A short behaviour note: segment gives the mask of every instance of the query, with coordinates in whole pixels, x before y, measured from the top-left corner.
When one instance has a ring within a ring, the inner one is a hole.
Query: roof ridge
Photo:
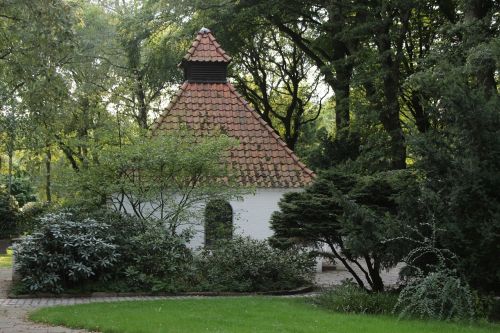
[[[206,28],[202,28],[197,34],[193,42],[187,52],[185,56],[183,57],[182,62],[190,61],[199,62],[223,62],[228,63],[231,61],[231,57],[221,48],[221,46],[213,35],[210,30]],[[203,38],[208,38],[208,44],[213,46],[212,52],[215,51],[215,55],[209,53],[210,51],[199,45],[206,45],[201,43]],[[195,53],[199,53],[199,55],[195,55]]]
[[[187,87],[189,82],[188,81],[184,81],[183,83],[174,95],[162,113],[157,117],[153,123],[151,130],[153,135],[155,135],[157,130],[158,130],[161,123],[160,119],[161,120],[168,115],[169,111],[173,108],[184,92]]]
[[[315,173],[304,164],[293,151],[287,145],[276,132],[254,109],[248,106],[249,103],[242,96],[230,82],[225,83],[229,88],[231,92],[233,92],[238,99],[251,114],[258,120],[260,124],[266,128],[270,133],[285,150],[288,154],[299,166],[305,172],[315,178]]]

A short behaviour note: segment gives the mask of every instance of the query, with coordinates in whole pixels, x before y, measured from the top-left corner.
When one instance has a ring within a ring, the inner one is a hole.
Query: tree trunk
[[[9,113],[8,117],[8,121],[7,140],[7,145],[6,145],[8,157],[8,195],[12,195],[13,172],[13,160],[15,144],[15,117],[13,113]]]
[[[346,259],[339,254],[332,242],[327,242],[328,245],[333,254],[333,259],[337,259],[341,261],[344,266],[349,272],[355,280],[359,287],[365,290],[368,290],[363,281],[359,276],[349,264]]]
[[[148,127],[147,121],[148,115],[148,109],[146,101],[146,96],[144,90],[143,79],[142,75],[137,74],[136,80],[137,80],[136,96],[138,103],[138,111],[137,118],[138,124],[141,129],[147,129]]]
[[[423,107],[417,91],[411,91],[411,99],[409,102],[409,107],[411,108],[414,119],[415,117],[415,122],[417,129],[420,133],[426,133],[430,127],[430,123],[428,115],[425,111]]]
[[[45,186],[46,200],[49,204],[52,200],[51,185],[51,159],[52,155],[51,152],[50,145],[46,144],[46,157],[45,161],[46,173],[46,182]]]
[[[380,275],[380,265],[379,261],[375,258],[373,258],[373,264],[370,256],[365,256],[365,259],[372,283],[371,285],[372,289],[372,291],[376,292],[380,292],[384,291],[384,286],[383,281]]]
[[[12,195],[13,170],[13,148],[12,150],[9,146],[8,153],[8,194],[11,195]]]
[[[78,135],[80,143],[80,153],[82,161],[82,169],[88,169],[89,165],[88,148],[87,148],[89,136],[89,128],[91,127],[90,120],[90,102],[88,97],[84,97],[81,102],[82,114],[82,124],[78,131]]]
[[[326,6],[328,13],[328,33],[331,39],[331,47],[329,60],[335,71],[336,81],[329,83],[335,94],[336,138],[344,137],[349,128],[350,122],[350,83],[352,75],[353,67],[349,62],[350,49],[344,40],[340,36],[342,31],[344,31],[348,25],[347,20],[347,14],[341,6],[333,4],[333,1],[330,6]]]
[[[376,30],[376,42],[382,70],[382,75],[384,98],[384,104],[381,110],[380,119],[384,128],[390,136],[391,154],[391,158],[390,165],[392,169],[404,169],[406,166],[406,150],[405,139],[402,128],[400,118],[399,87],[399,64],[393,59],[393,55],[390,38],[390,26],[393,21],[383,24],[381,28]],[[390,17],[385,20],[393,20]]]
[[[332,87],[335,95],[335,116],[336,122],[335,126],[336,130],[336,138],[344,137],[345,131],[349,130],[350,120],[350,83],[352,72],[352,67],[344,65],[335,66],[336,70],[336,74],[337,80]]]
[[[466,0],[464,3],[465,11],[464,11],[466,31],[464,38],[465,42],[470,49],[488,39],[491,33],[490,26],[492,19],[491,17],[493,4],[493,0]],[[497,93],[497,85],[495,79],[496,63],[492,54],[489,58],[482,58],[475,62],[475,71],[474,75],[478,86],[483,90],[486,97],[488,98]]]

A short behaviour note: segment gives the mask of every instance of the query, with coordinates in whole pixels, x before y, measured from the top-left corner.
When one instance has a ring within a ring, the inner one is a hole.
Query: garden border
[[[48,298],[89,298],[97,297],[101,298],[114,297],[131,297],[154,296],[166,296],[177,297],[181,296],[186,297],[192,296],[205,297],[228,296],[253,296],[257,295],[270,296],[285,296],[303,294],[312,292],[315,286],[311,285],[289,290],[253,292],[182,292],[176,293],[160,292],[156,293],[152,292],[102,292],[80,293],[63,293],[59,294],[49,293],[23,294],[17,295],[9,293],[8,295],[8,299],[25,299]]]

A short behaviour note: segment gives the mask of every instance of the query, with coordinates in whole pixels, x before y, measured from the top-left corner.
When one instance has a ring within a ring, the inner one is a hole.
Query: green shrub
[[[39,222],[40,217],[46,213],[50,209],[50,205],[46,203],[38,202],[28,202],[21,208],[19,216],[17,222],[17,230],[18,234],[29,234],[35,231]]]
[[[500,323],[500,299],[497,298],[492,300],[490,310],[489,308],[488,319],[490,319],[492,321],[499,321]]]
[[[470,320],[474,318],[476,314],[477,303],[475,295],[467,284],[456,276],[456,272],[448,269],[438,269],[427,274],[410,280],[400,293],[397,304],[395,308],[395,312],[399,312],[400,317],[413,317],[440,320]]]
[[[7,193],[7,191],[2,187],[0,187],[0,239],[4,239],[13,237],[16,233],[16,222],[19,215],[19,207],[17,202],[15,198]]]
[[[388,242],[393,236],[394,231],[399,228],[400,222],[397,218],[398,205],[395,199],[403,188],[412,187],[411,174],[406,171],[383,172],[368,176],[363,176],[339,169],[331,169],[320,174],[311,185],[301,192],[290,192],[285,194],[279,203],[280,210],[273,213],[271,220],[271,229],[275,232],[271,240],[274,246],[283,247],[299,243],[307,245],[313,244],[320,248],[329,248],[329,256],[344,263],[360,287],[376,291],[384,291],[384,285],[378,268],[367,271],[370,279],[366,279],[353,268],[359,265],[387,268],[395,266],[405,254],[405,246],[399,242]]]
[[[15,198],[18,203],[19,207],[23,207],[26,203],[31,202],[35,202],[37,199],[34,193],[35,192],[28,177],[14,176],[12,178],[11,191],[11,195]],[[0,176],[0,182],[8,185],[8,176]]]
[[[311,283],[314,259],[307,254],[296,249],[284,250],[274,249],[266,242],[240,237],[230,240],[217,242],[210,248],[196,255],[186,246],[190,234],[177,235],[170,232],[161,221],[140,219],[108,210],[87,211],[80,209],[72,209],[44,215],[32,235],[28,236],[16,246],[16,260],[25,290],[58,292],[67,291],[163,291],[168,292],[191,291],[262,291],[291,289]],[[111,286],[105,281],[112,281]]]
[[[323,293],[313,299],[313,303],[321,307],[332,311],[346,313],[375,314],[390,314],[397,302],[398,297],[397,294],[386,292],[368,292],[357,285],[350,281],[346,281],[341,285],[333,289]]]
[[[189,239],[188,235],[176,235],[169,232],[162,221],[155,220],[141,219],[109,210],[103,209],[89,212],[82,210],[75,212],[83,218],[91,218],[106,224],[110,226],[109,231],[113,238],[113,244],[117,245],[118,258],[111,273],[115,281],[119,281],[123,291],[161,291],[174,292],[189,289],[187,279],[189,278],[192,265],[192,252],[186,245]]]
[[[174,235],[167,231],[166,227],[160,221],[150,220],[142,221],[142,228],[122,237],[117,237],[116,242],[119,246],[121,257],[119,264],[122,267],[128,286],[133,289],[174,292],[186,289],[186,280],[192,265],[192,252],[186,245],[187,239],[181,236]],[[137,221],[137,219],[131,219],[131,222]]]
[[[22,286],[27,290],[33,292],[60,292],[78,285],[87,281],[103,279],[107,277],[110,270],[117,261],[119,255],[109,225],[89,218],[82,219],[70,212],[60,212],[52,214],[48,214],[40,219],[40,228],[31,235],[24,238],[13,247],[16,260],[16,268],[22,278]]]
[[[225,240],[214,243],[212,247],[203,251],[196,259],[196,273],[200,279],[198,288],[207,290],[220,291],[266,291],[291,289],[310,284],[315,260],[308,254],[296,249],[282,250],[273,248],[265,241],[254,240],[247,237],[236,236],[233,240]]]

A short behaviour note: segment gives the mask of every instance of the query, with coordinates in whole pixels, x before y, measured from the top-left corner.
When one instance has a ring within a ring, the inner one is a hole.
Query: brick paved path
[[[31,307],[26,304],[29,300],[23,300],[23,302],[19,302],[7,299],[7,294],[11,281],[11,269],[0,268],[0,333],[60,333],[87,332],[82,330],[74,330],[62,327],[51,327],[39,324],[32,323],[27,320],[27,315]],[[41,301],[39,306],[42,306]]]
[[[0,332],[3,333],[62,333],[87,332],[82,330],[74,330],[62,327],[51,327],[44,325],[33,323],[27,320],[27,313],[35,308],[58,305],[66,305],[81,304],[93,302],[135,301],[136,300],[155,300],[175,297],[156,297],[152,296],[138,297],[103,297],[81,298],[44,298],[22,299],[8,299],[7,294],[11,281],[11,269],[0,268]]]

